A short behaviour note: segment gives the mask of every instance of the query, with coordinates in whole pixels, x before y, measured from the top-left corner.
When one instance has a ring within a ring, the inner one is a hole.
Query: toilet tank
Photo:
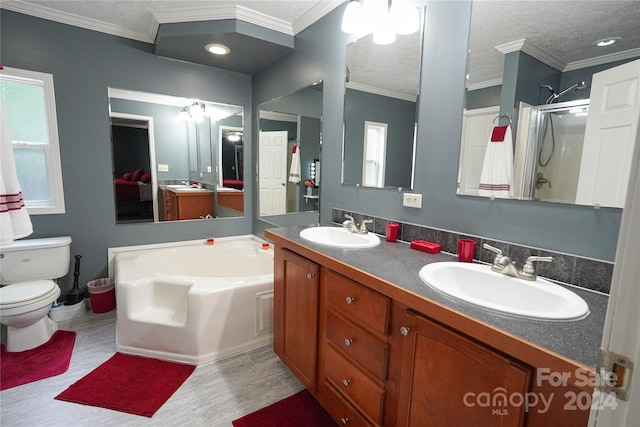
[[[69,236],[59,237],[16,240],[12,245],[0,246],[0,285],[36,280],[56,279],[64,276],[68,273],[70,265],[70,245],[72,240]]]

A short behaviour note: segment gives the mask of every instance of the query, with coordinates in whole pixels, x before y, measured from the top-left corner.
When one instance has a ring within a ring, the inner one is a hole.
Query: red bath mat
[[[151,417],[174,393],[194,371],[195,366],[117,353],[115,355],[57,396],[55,399],[105,408],[142,416]]]
[[[335,427],[336,424],[322,407],[311,395],[306,389],[289,397],[236,420],[232,422],[234,427]]]
[[[69,365],[75,341],[76,333],[71,331],[57,330],[46,343],[33,349],[20,352],[7,352],[4,344],[0,349],[0,390],[3,390],[54,376],[60,375],[68,370]]]

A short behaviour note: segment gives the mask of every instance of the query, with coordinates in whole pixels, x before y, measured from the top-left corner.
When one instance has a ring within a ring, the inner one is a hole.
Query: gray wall
[[[112,98],[110,102],[111,113],[119,113],[139,115],[153,118],[153,130],[155,150],[155,159],[157,164],[165,164],[169,166],[169,172],[157,172],[158,180],[172,179],[177,180],[189,179],[189,160],[188,145],[187,124],[178,117],[180,107]]]
[[[496,200],[455,195],[466,67],[468,29],[471,9],[471,1],[435,1],[429,3],[423,51],[422,81],[426,82],[420,96],[416,161],[415,192],[423,194],[423,209],[402,208],[402,194],[396,191],[342,186],[340,182],[345,61],[344,48],[353,38],[339,31],[344,4],[297,36],[295,51],[268,69],[250,76],[153,56],[151,45],[26,16],[3,9],[0,15],[2,32],[0,47],[3,65],[50,73],[54,76],[66,209],[66,214],[33,216],[34,237],[69,235],[73,238],[72,254],[83,254],[80,283],[107,275],[107,247],[173,241],[261,232],[272,225],[255,218],[255,177],[254,164],[257,105],[323,79],[323,132],[320,216],[322,224],[331,222],[331,208],[367,213],[391,219],[606,260],[613,260],[622,210],[535,202]],[[247,195],[244,218],[157,224],[115,225],[107,87],[112,87],[204,99],[243,106],[245,110],[245,183]],[[72,285],[71,273],[60,283],[64,293]]]
[[[471,1],[435,1],[429,3],[423,45],[422,82],[429,82],[422,87],[418,108],[419,113],[416,161],[415,192],[423,194],[423,209],[402,208],[402,194],[396,191],[344,186],[340,184],[341,149],[344,82],[344,47],[352,40],[340,31],[341,16],[345,6],[339,7],[317,24],[301,33],[296,40],[296,51],[274,66],[254,76],[254,105],[320,79],[324,80],[321,209],[320,219],[322,223],[331,223],[331,208],[338,208],[453,231],[610,261],[614,259],[621,214],[621,209],[603,208],[597,211],[591,207],[524,201],[499,200],[491,201],[484,198],[460,196],[455,194],[464,93]],[[270,225],[256,221],[255,230],[259,232]]]
[[[345,137],[344,162],[345,160],[343,183],[354,185],[362,183],[365,121],[388,123],[387,136],[387,144],[385,160],[385,187],[411,187],[411,161],[413,153],[414,130],[416,117],[416,103],[404,100],[369,93],[351,89],[346,89],[344,107]]]
[[[32,216],[34,231],[33,238],[66,235],[72,236],[72,255],[81,254],[80,286],[93,279],[107,274],[107,248],[150,243],[187,240],[218,236],[249,234],[252,230],[252,219],[249,213],[242,218],[151,224],[116,225],[113,189],[109,115],[108,87],[204,99],[212,101],[243,106],[245,110],[245,144],[251,146],[251,76],[167,59],[153,55],[151,45],[19,14],[3,9],[0,15],[2,32],[1,44],[2,62],[6,66],[51,73],[54,80],[66,210],[65,214]],[[245,166],[248,176],[253,176],[252,152],[248,149]],[[60,283],[63,294],[72,286],[73,277],[71,273]],[[253,206],[249,197],[244,209],[251,213]],[[246,180],[250,195],[253,181]]]

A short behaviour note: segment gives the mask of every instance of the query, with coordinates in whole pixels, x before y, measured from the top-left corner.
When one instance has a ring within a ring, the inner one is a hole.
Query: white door
[[[577,204],[623,207],[628,185],[633,151],[640,113],[640,59],[593,75],[590,106],[585,133],[584,144],[576,198]]]
[[[486,148],[494,125],[493,121],[499,113],[499,106],[489,107],[464,111],[463,117],[462,140],[460,158],[458,185],[458,194],[469,195],[478,195],[478,189]]]
[[[261,131],[259,135],[259,156],[260,160],[259,175],[259,197],[260,215],[276,215],[286,213],[287,153],[287,143],[288,135],[286,131],[277,131],[265,132]]]
[[[591,414],[589,425],[598,427],[621,426],[640,426],[640,353],[640,333],[638,327],[640,323],[640,292],[638,288],[638,279],[640,275],[640,197],[640,133],[636,127],[635,144],[635,152],[632,156],[631,175],[628,185],[629,192],[623,212],[610,293],[603,335],[602,348],[630,359],[634,364],[634,370],[629,378],[625,378],[628,388],[628,401],[602,398],[593,400],[600,404]]]

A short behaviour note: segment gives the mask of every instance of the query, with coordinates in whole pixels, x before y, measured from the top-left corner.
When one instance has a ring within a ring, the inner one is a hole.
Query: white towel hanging
[[[301,171],[300,152],[300,148],[298,145],[294,145],[292,151],[292,158],[290,170],[289,175],[289,181],[295,183],[299,183],[301,180]]]
[[[5,118],[3,107],[0,104],[0,223],[0,245],[8,245],[12,244],[14,240],[29,236],[33,231],[32,224],[23,199],[19,182],[17,176],[16,168],[8,125]]]
[[[509,125],[495,127],[486,149],[480,180],[478,193],[482,196],[493,198],[511,198],[513,189],[513,145],[511,127]]]

